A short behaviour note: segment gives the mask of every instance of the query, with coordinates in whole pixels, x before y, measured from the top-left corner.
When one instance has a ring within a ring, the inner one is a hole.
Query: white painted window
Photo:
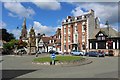
[[[103,36],[102,32],[101,34],[100,32],[99,36]]]
[[[64,34],[66,34],[66,28],[64,28]]]
[[[77,26],[74,27],[74,32],[77,33]]]
[[[70,34],[70,28],[68,26],[68,34]]]
[[[71,25],[68,25],[69,28]]]

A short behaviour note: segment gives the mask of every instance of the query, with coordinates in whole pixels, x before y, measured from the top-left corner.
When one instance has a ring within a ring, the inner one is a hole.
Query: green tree
[[[18,44],[18,40],[16,40],[14,39],[4,44],[3,44],[3,47],[5,49],[11,50],[14,49],[15,47],[17,47]],[[16,45],[16,46],[15,45]]]
[[[0,33],[2,34],[2,39],[0,40],[3,40],[7,42],[12,41],[10,40],[15,39],[14,35],[12,33],[8,33],[6,29],[0,29]]]

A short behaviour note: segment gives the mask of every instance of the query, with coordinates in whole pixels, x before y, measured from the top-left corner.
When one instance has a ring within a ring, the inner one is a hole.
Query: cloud
[[[106,28],[108,26],[104,24],[100,24],[100,28]]]
[[[80,2],[75,5],[77,5],[76,8],[71,11],[71,13],[75,16],[76,16],[80,15],[84,13],[81,8],[83,8],[87,10],[93,9],[95,12],[95,16],[100,17],[101,21],[105,22],[107,20],[112,24],[116,23],[117,21],[118,23],[118,4],[114,2],[112,3],[103,3],[105,2],[97,3],[93,3],[89,2],[85,3],[80,3]]]
[[[35,14],[34,10],[29,7],[27,8],[24,7],[21,3],[17,2],[18,3],[14,2],[6,2],[5,4],[4,2],[4,7],[11,12],[13,12],[8,14],[8,15],[13,17],[14,16],[18,15],[16,16],[20,17],[28,17],[26,18],[33,16]],[[11,14],[13,13],[17,15],[15,15]]]
[[[15,39],[19,39],[19,38],[21,34],[21,30],[19,29],[8,29],[8,32],[14,34],[14,36],[17,38]]]
[[[6,28],[7,24],[5,22],[1,21],[0,22],[0,29],[5,28]]]
[[[33,27],[35,30],[36,34],[39,33],[43,34],[43,33],[47,35],[48,36],[50,36],[54,34],[56,29],[56,27],[46,26],[41,24],[40,22],[34,21]]]
[[[70,12],[75,16],[79,16],[84,14],[84,12],[81,8],[80,6],[77,7]]]
[[[118,27],[117,26],[113,26],[109,25],[110,28],[111,27],[116,31],[118,31]],[[100,26],[100,28],[104,28],[109,27],[106,25],[101,23]]]
[[[57,10],[61,8],[61,7],[60,3],[56,0],[45,0],[40,2],[39,0],[33,0],[32,2],[38,7],[42,9]]]
[[[16,17],[18,16],[12,13],[8,13],[8,16],[15,17]]]

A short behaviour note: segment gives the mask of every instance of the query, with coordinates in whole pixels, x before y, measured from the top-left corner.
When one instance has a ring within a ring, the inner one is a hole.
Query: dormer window
[[[96,36],[96,39],[99,40],[105,40],[107,36],[104,31],[99,31]]]
[[[103,36],[102,32],[101,34],[100,32],[99,36]]]

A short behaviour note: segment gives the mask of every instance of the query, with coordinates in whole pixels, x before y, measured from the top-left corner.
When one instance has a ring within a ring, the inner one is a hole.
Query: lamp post
[[[109,55],[109,50],[112,45],[112,42],[110,38],[109,31],[109,24],[107,20],[105,24],[106,26],[107,24],[108,34],[108,41],[107,39],[108,46],[107,44],[108,48],[108,53]]]
[[[107,44],[108,48],[108,55],[109,53],[109,46],[108,41],[109,43],[109,24],[107,20],[105,24],[107,26],[108,34]]]

